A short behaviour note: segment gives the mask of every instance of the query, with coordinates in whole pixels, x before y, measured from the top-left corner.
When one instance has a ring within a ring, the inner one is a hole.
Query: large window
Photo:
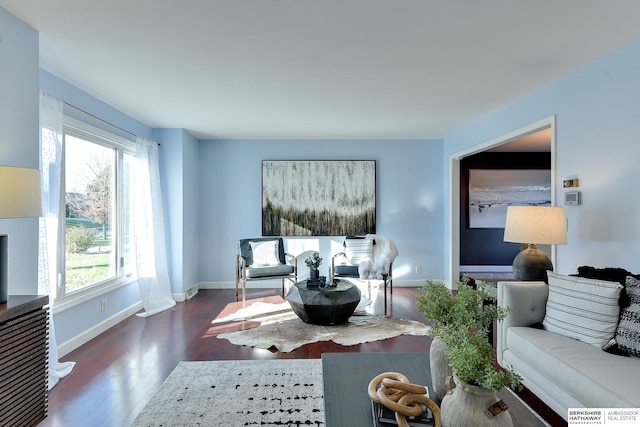
[[[135,270],[130,209],[131,203],[131,181],[135,152],[134,143],[65,116],[63,171],[64,180],[60,212],[65,214],[61,225],[64,231],[64,261],[57,287],[56,298],[63,298],[89,291],[101,292],[131,280]]]

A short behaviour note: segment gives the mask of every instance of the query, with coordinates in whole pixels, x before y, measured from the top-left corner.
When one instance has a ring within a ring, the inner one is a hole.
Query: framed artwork
[[[469,169],[469,199],[468,214],[469,228],[504,228],[507,207],[511,205],[538,205],[542,206],[551,205],[551,172],[547,169],[515,169],[511,170],[493,169]]]
[[[348,160],[344,161],[295,161],[263,160],[262,165],[262,236],[335,236],[373,234],[376,229],[376,162]]]

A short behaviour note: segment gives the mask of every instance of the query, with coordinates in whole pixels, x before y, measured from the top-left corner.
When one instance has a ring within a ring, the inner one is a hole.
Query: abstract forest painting
[[[469,169],[469,228],[505,228],[507,206],[513,205],[532,205],[549,206],[551,202],[551,170],[537,169],[515,170]]]
[[[376,232],[376,161],[279,161],[265,160],[262,164],[262,236],[328,236],[361,235]]]

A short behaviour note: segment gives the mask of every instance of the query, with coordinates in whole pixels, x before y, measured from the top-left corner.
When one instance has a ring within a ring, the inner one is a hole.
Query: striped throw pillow
[[[626,291],[630,301],[630,305],[622,309],[620,316],[620,320],[616,332],[615,341],[619,350],[629,355],[640,357],[640,281],[632,277],[626,277]]]
[[[616,331],[620,312],[619,299],[622,287],[620,283],[561,275],[548,271],[549,293],[543,325],[546,330],[581,341],[602,348],[612,339]]]
[[[362,239],[345,239],[345,252],[348,258],[352,265],[359,265],[365,261],[369,261],[373,259],[373,240],[366,238]]]

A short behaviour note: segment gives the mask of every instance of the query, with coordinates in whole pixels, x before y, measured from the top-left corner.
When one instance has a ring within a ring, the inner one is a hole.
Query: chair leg
[[[242,283],[242,300],[243,304],[245,303],[246,299],[246,280],[243,280]]]
[[[235,291],[236,301],[238,297],[239,280],[240,273],[240,264],[237,258],[236,260],[236,272],[235,276],[236,276],[235,287]]]
[[[388,275],[383,275],[384,287],[384,313],[386,316],[387,312],[387,289],[388,279]]]

